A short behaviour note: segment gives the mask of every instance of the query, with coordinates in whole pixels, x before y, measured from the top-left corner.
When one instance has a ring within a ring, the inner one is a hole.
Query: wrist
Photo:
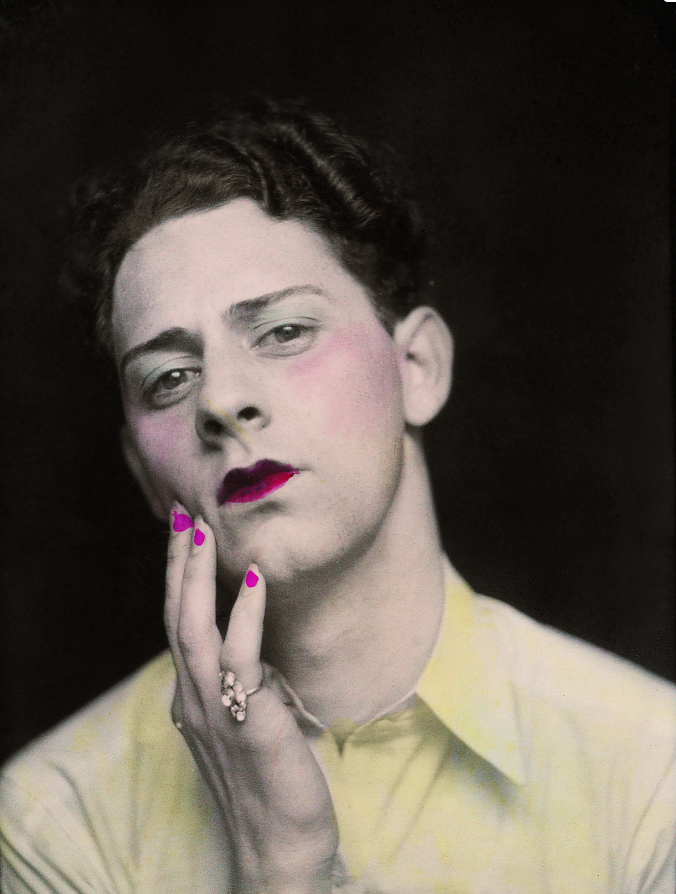
[[[338,889],[335,886],[334,857],[316,866],[292,868],[288,865],[274,870],[270,869],[256,879],[245,879],[240,876],[239,882],[235,887],[237,894],[330,894]]]

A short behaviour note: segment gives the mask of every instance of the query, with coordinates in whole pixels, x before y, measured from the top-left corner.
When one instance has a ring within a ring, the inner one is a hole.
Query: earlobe
[[[422,306],[416,308],[396,325],[394,337],[399,352],[405,417],[408,424],[418,427],[425,425],[435,417],[444,405],[450,392],[453,349],[452,336],[445,322],[436,310],[430,307]]]
[[[120,442],[123,454],[127,465],[140,488],[153,514],[161,521],[167,521],[168,512],[161,497],[153,487],[147,474],[129,428],[125,425],[120,430]]]

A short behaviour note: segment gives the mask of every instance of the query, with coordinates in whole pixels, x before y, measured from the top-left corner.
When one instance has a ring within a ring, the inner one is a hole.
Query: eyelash
[[[268,330],[261,336],[255,344],[256,348],[267,347],[279,348],[283,351],[287,344],[291,347],[291,353],[294,349],[298,349],[298,341],[303,340],[303,347],[305,344],[305,340],[309,339],[314,333],[314,327],[301,323],[293,322],[295,323],[285,323],[279,324]],[[266,344],[268,340],[285,330],[294,330],[297,334],[288,339],[280,341],[276,340],[272,345]]]

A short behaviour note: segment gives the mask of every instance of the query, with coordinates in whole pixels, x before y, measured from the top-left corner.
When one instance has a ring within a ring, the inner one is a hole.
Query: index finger
[[[216,542],[210,527],[198,516],[195,520],[194,534],[190,539],[189,550],[185,561],[180,588],[180,598],[176,627],[176,641],[179,652],[195,681],[202,680],[211,683],[218,673],[218,660],[222,639],[216,621]]]
[[[164,622],[171,649],[175,656],[178,652],[178,647],[176,635],[180,610],[182,585],[186,562],[190,551],[193,534],[194,522],[183,506],[177,502],[173,502],[169,523],[170,531],[168,543],[165,588]]]

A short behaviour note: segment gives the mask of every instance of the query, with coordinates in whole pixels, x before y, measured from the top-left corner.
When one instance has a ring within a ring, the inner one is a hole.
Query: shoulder
[[[169,653],[165,652],[145,665],[138,671],[17,753],[2,769],[3,777],[26,777],[27,772],[36,770],[43,765],[68,769],[69,774],[88,770],[92,763],[101,764],[122,760],[131,748],[137,748],[139,744],[150,744],[166,737],[171,728],[169,714],[175,676]]]
[[[631,724],[631,735],[641,734],[646,742],[651,736],[672,743],[676,740],[676,687],[669,682],[615,655],[584,641],[531,619],[517,610],[495,599],[479,595],[476,608],[491,628],[498,643],[510,681],[516,693],[541,707],[545,704],[565,715],[589,721],[590,726],[611,724],[617,734],[624,724]]]
[[[132,805],[143,788],[148,786],[148,769],[160,755],[170,761],[183,761],[180,736],[172,726],[169,713],[175,677],[170,656],[164,653],[119,685],[18,753],[3,767],[0,776],[0,838],[3,860],[3,873],[51,874],[57,865],[75,874],[71,882],[77,890],[77,878],[108,878],[108,856],[124,847],[123,839],[131,834]]]
[[[610,653],[533,620],[501,602],[477,596],[476,608],[499,658],[511,696],[527,783],[525,793],[537,814],[546,817],[546,827],[560,842],[579,841],[571,831],[583,828],[591,848],[587,856],[591,864],[604,849],[610,854],[611,875],[618,883],[611,889],[626,891],[671,891],[676,853],[676,686]],[[572,866],[579,856],[565,846],[562,851]]]
[[[501,602],[478,596],[478,609],[491,629],[511,692],[529,778],[573,801],[589,800],[596,818],[603,812],[616,840],[640,841],[647,823],[673,832],[676,798],[676,686],[613,654],[537,622]]]
[[[227,869],[213,800],[181,735],[172,724],[170,712],[176,677],[170,653],[164,653],[137,673],[16,755],[3,769],[0,779],[0,849],[3,892],[37,891],[52,894],[71,894],[75,891],[162,892],[169,890],[226,890]]]

